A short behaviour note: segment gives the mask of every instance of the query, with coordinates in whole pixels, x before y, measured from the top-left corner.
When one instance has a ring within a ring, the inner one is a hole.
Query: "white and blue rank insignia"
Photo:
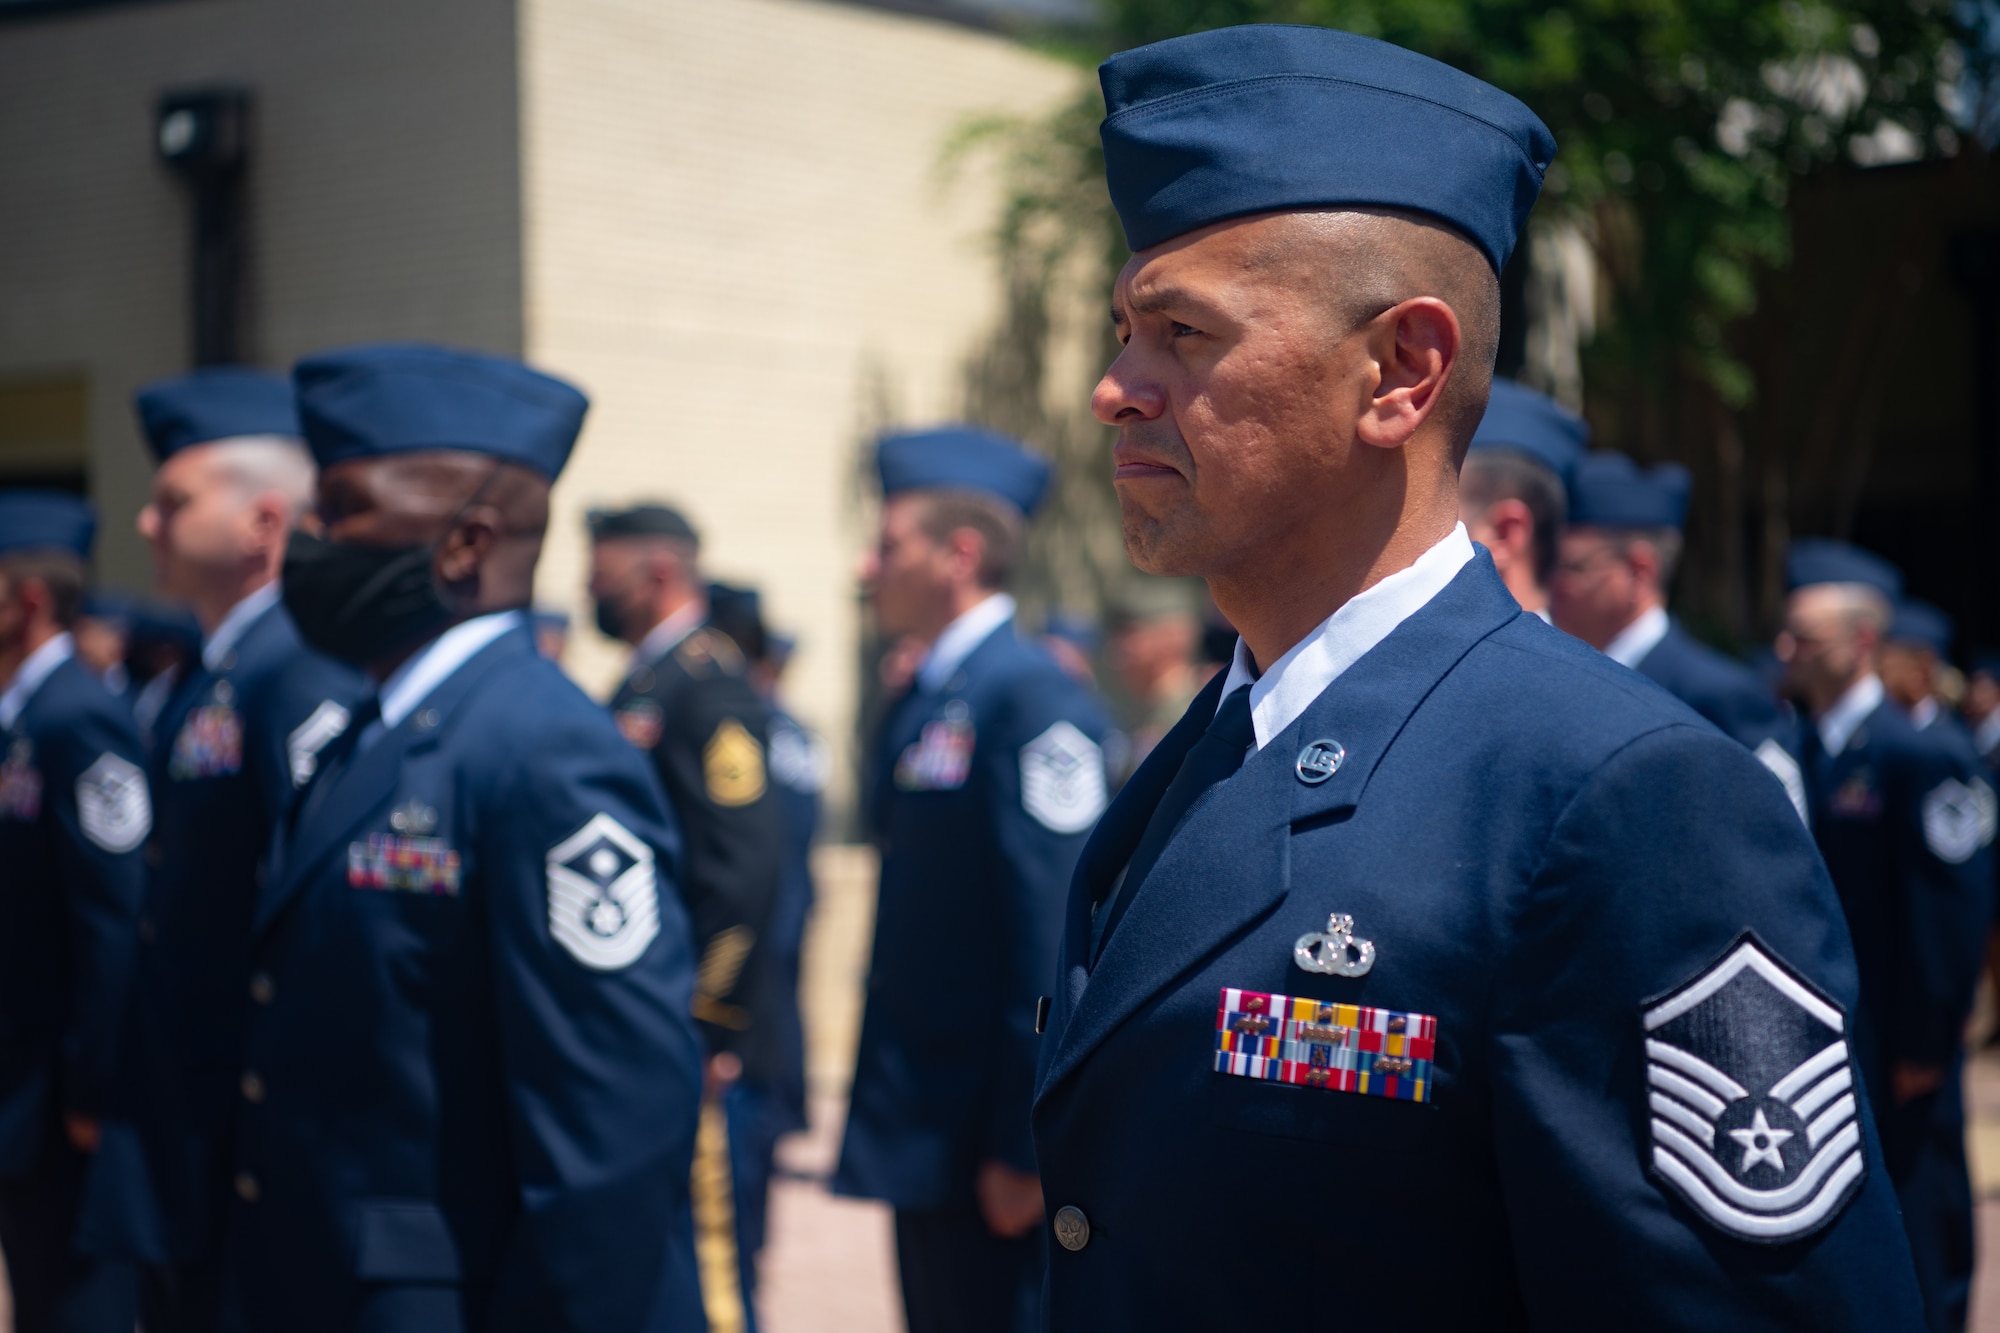
[[[1718,961],[1668,995],[1648,1002],[1643,1010],[1652,1170],[1659,1181],[1718,1229],[1739,1239],[1769,1244],[1810,1236],[1835,1218],[1863,1181],[1865,1165],[1852,1062],[1841,1008],[1769,951],[1752,932],[1745,932]]]
[[[546,854],[550,936],[580,962],[593,970],[608,971],[624,968],[640,958],[660,930],[655,859],[651,848],[608,814],[600,813]]]
[[[1044,826],[1057,834],[1073,834],[1089,828],[1102,813],[1108,801],[1104,761],[1101,747],[1071,723],[1059,720],[1021,749],[1019,757],[1023,809]]]

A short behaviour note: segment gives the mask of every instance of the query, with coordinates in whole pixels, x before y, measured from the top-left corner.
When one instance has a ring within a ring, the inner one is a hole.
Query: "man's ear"
[[[290,507],[274,494],[266,494],[253,501],[250,520],[252,534],[260,554],[266,554],[274,548],[283,549],[293,522]]]
[[[439,581],[447,588],[473,581],[498,538],[498,515],[491,507],[481,505],[467,510],[456,522],[440,543],[434,567]]]
[[[961,579],[968,582],[976,582],[986,554],[986,542],[984,536],[974,528],[962,527],[952,530],[947,536],[944,547],[955,581]]]
[[[1373,368],[1373,383],[1355,431],[1362,443],[1385,449],[1407,445],[1438,405],[1460,354],[1462,335],[1458,318],[1449,305],[1435,297],[1417,297],[1400,303],[1371,320],[1364,333]]]

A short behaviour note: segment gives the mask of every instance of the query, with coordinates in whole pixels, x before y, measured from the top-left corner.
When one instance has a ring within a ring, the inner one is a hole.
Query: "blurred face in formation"
[[[1133,623],[1120,630],[1113,642],[1113,665],[1125,687],[1137,697],[1150,702],[1157,692],[1172,684],[1192,667],[1201,627],[1192,615],[1164,615]]]
[[[874,610],[878,631],[885,639],[911,635],[928,643],[953,619],[954,591],[969,572],[964,541],[937,540],[925,525],[927,498],[920,494],[906,493],[889,497],[883,505],[876,545],[862,557],[859,573],[864,593]]]
[[[613,638],[636,644],[659,622],[658,608],[663,584],[663,562],[672,558],[663,540],[633,537],[605,539],[594,544],[588,591],[593,601],[599,630]]]
[[[158,588],[176,601],[194,601],[218,586],[241,578],[247,565],[264,559],[270,535],[260,531],[257,511],[225,474],[222,459],[212,445],[181,450],[164,461],[155,473],[150,501],[139,514],[138,530],[151,546]]]
[[[1903,707],[1910,708],[1932,696],[1935,690],[1938,662],[1931,650],[1913,644],[1893,643],[1884,646],[1879,656],[1878,672],[1890,697]]]
[[[1615,541],[1589,527],[1566,530],[1559,542],[1558,560],[1550,585],[1550,610],[1557,626],[1602,651],[1650,605],[1651,586],[1642,562],[1632,556],[1650,552],[1645,543]]]
[[[1880,631],[1865,613],[1865,605],[1853,591],[1839,585],[1820,585],[1797,590],[1789,599],[1784,624],[1773,645],[1785,669],[1786,691],[1806,700],[1818,712],[1830,707],[1843,693],[1873,668]]]

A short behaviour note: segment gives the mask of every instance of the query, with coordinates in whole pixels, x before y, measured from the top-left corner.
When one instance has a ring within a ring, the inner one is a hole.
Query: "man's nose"
[[[1102,424],[1113,425],[1155,419],[1165,411],[1166,396],[1154,379],[1140,371],[1128,347],[1107,369],[1094,390],[1091,402],[1093,414]]]

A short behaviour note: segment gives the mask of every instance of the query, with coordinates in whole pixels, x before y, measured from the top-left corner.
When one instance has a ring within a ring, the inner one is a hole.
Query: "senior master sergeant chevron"
[[[1119,430],[1114,457],[1128,553],[1149,573],[1203,576],[1241,638],[1234,661],[1119,794],[1078,862],[1032,1121],[1052,1228],[1045,1325],[1058,1330],[1279,1329],[1326,1321],[1368,1329],[1907,1329],[1920,1318],[1910,1260],[1852,1056],[1855,961],[1830,882],[1781,786],[1750,754],[1658,688],[1522,612],[1458,522],[1457,468],[1484,407],[1497,336],[1498,280],[1555,151],[1547,129],[1515,99],[1450,68],[1373,40],[1300,26],[1215,30],[1114,56],[1102,69],[1109,185],[1134,251],[1113,294],[1122,351],[1095,391],[1096,415]]]

